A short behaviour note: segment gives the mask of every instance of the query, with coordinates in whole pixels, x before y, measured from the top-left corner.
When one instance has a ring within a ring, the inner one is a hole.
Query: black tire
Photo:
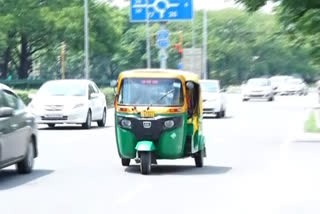
[[[194,158],[196,167],[201,168],[203,167],[204,159],[204,152],[205,151],[201,150],[195,154]]]
[[[245,102],[249,101],[249,99],[244,99],[241,101]]]
[[[55,124],[47,124],[49,128],[54,128],[55,126]]]
[[[22,160],[16,164],[16,168],[18,172],[18,173],[22,174],[26,174],[31,173],[33,168],[34,162],[35,153],[34,152],[34,145],[32,139],[31,141],[28,145],[27,150],[27,152],[23,160]]]
[[[273,102],[274,101],[274,97],[273,96],[269,98],[268,101],[269,102]]]
[[[97,121],[98,126],[101,127],[105,127],[106,121],[106,109],[104,109],[103,116],[103,118],[101,120]]]
[[[217,112],[216,114],[216,118],[221,118],[222,117],[221,112]]]
[[[91,128],[92,118],[91,111],[89,110],[87,115],[87,119],[85,123],[82,124],[82,128],[86,129],[90,129]]]
[[[226,111],[224,108],[221,112],[221,117],[224,118],[226,114],[225,115]]]
[[[126,167],[130,166],[130,161],[132,160],[123,158],[121,159],[122,165],[122,166],[126,166]]]
[[[140,166],[140,170],[143,175],[147,175],[150,174],[151,170],[151,152],[141,152],[140,157],[141,161]]]

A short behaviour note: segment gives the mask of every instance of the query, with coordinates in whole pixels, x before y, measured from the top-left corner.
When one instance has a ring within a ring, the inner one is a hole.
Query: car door
[[[13,158],[13,159],[22,157],[26,154],[27,144],[29,143],[32,131],[28,121],[27,114],[25,110],[25,106],[19,97],[10,91],[4,90],[3,91],[4,98],[7,106],[14,109],[14,114],[8,121],[9,128],[11,133],[8,138],[6,145],[6,149],[9,156]]]
[[[10,126],[10,122],[11,118],[9,117],[2,117],[4,118],[0,118],[0,165],[1,165],[9,161],[13,158],[10,153],[9,150],[10,149],[8,145],[9,143],[9,139],[11,139],[13,134],[11,131]],[[2,90],[0,90],[0,107],[7,107],[7,105],[4,98]]]
[[[89,102],[92,113],[92,119],[94,120],[98,120],[99,118],[98,119],[99,114],[98,109],[98,99],[99,99],[98,95],[94,89],[94,88],[91,83],[88,85],[89,89]]]
[[[98,100],[97,101],[97,107],[98,115],[98,119],[101,119],[103,116],[104,108],[106,107],[106,103],[105,96],[99,89],[95,83],[92,83],[93,86],[95,91],[99,96]]]

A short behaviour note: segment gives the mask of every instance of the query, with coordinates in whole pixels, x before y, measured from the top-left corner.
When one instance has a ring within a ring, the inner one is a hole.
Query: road
[[[39,134],[40,145],[39,146],[40,156],[36,161],[35,171],[30,175],[21,176],[16,174],[13,168],[8,168],[0,172],[0,214],[26,213],[31,214],[75,214],[152,213],[193,213],[272,214],[283,213],[292,214],[301,213],[306,214],[320,213],[320,154],[320,143],[309,143],[295,142],[295,137],[301,130],[306,107],[310,107],[316,99],[314,95],[306,97],[277,97],[275,102],[271,103],[257,101],[242,103],[239,95],[228,95],[228,111],[226,119],[204,119],[204,127],[207,143],[207,158],[203,169],[195,169],[193,158],[175,161],[159,161],[159,165],[154,167],[151,176],[141,176],[137,164],[126,169],[121,166],[116,149],[112,112],[108,113],[108,123],[106,128],[94,128],[90,130],[83,130],[78,127],[59,127],[55,129],[41,128]]]

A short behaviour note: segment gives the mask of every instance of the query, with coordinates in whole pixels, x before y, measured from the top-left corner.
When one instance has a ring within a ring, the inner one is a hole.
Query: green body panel
[[[181,158],[185,156],[185,152],[186,134],[186,120],[184,120],[183,125],[180,127],[176,129],[169,131],[163,133],[157,143],[157,158],[160,159],[176,159]]]
[[[135,146],[136,151],[143,152],[152,152],[156,150],[156,148],[153,142],[151,141],[141,141],[137,143],[136,148]]]
[[[135,149],[137,142],[137,140],[134,134],[131,132],[127,130],[116,127],[116,131],[117,143],[118,151],[121,158],[123,158],[134,159],[136,156],[136,149]]]
[[[194,129],[193,125],[187,124],[187,113],[182,114],[158,115],[155,116],[172,117],[183,116],[183,121],[181,126],[175,129],[166,131],[163,132],[158,140],[153,142],[149,141],[138,141],[134,133],[129,130],[124,129],[119,126],[117,117],[120,116],[140,117],[136,114],[131,114],[115,113],[115,124],[117,143],[118,151],[121,158],[125,158],[132,159],[136,158],[137,151],[144,151],[145,149],[148,151],[153,151],[157,159],[174,159],[183,158],[191,155],[185,153],[186,141],[188,135],[192,137],[191,153],[195,153],[204,148],[204,143],[203,136],[198,133],[194,136],[192,134]]]

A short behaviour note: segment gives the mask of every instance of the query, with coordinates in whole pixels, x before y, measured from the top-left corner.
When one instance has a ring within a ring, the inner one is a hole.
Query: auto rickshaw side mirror
[[[117,80],[113,80],[110,82],[110,86],[113,88],[115,88],[117,86],[118,82]]]
[[[194,83],[190,82],[187,82],[186,85],[187,89],[191,90],[194,89]]]

